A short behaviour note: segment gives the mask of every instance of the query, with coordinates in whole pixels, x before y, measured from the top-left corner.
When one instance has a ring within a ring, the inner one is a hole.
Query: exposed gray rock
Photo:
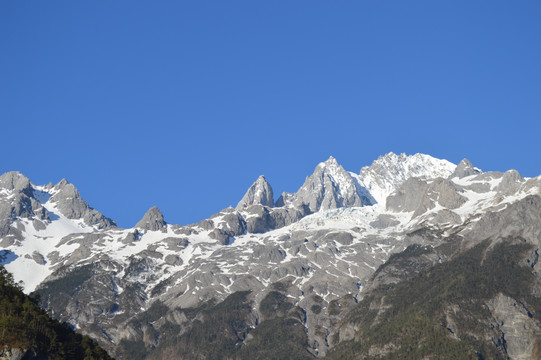
[[[340,166],[334,158],[330,157],[327,161],[319,164],[312,175],[307,178],[305,182],[294,196],[293,204],[297,207],[307,206],[310,212],[316,212],[320,210],[325,210],[346,207],[363,206],[361,197],[357,190],[357,186],[356,182],[351,175]]]
[[[189,226],[174,225],[170,225],[170,227],[173,231],[175,234],[184,235],[188,235],[197,234],[198,232],[192,227],[194,226],[193,224]]]
[[[326,232],[323,236],[321,240],[322,243],[327,243],[330,241],[335,241],[342,245],[351,245],[353,242],[353,237],[349,232],[343,231],[334,231],[330,232]]]
[[[466,190],[470,190],[479,193],[485,193],[489,191],[491,191],[491,187],[489,183],[473,183],[463,188]]]
[[[250,206],[255,205],[261,205],[270,207],[274,207],[274,197],[272,188],[266,179],[262,174],[251,186],[238,204],[236,208],[237,210],[241,210]]]
[[[63,179],[57,184],[53,188],[56,192],[50,200],[56,203],[58,210],[69,219],[83,219],[87,225],[94,225],[101,229],[116,227],[115,223],[96,210],[90,207],[86,201],[82,199],[78,191],[73,184],[68,183],[67,180]]]
[[[0,176],[0,189],[3,189],[7,194],[0,194],[0,237],[10,234],[17,234],[21,231],[11,227],[12,223],[18,218],[23,218],[31,220],[34,219],[49,221],[49,213],[37,200],[33,198],[33,191],[32,186],[28,178],[18,172],[9,172]]]
[[[394,216],[386,214],[382,214],[378,216],[377,220],[370,223],[371,226],[378,229],[382,229],[386,228],[390,226],[393,226],[399,223]]]
[[[122,243],[127,244],[132,243],[136,241],[140,240],[140,239],[142,235],[136,228],[133,232],[129,232],[126,237],[122,240]]]
[[[189,240],[186,238],[179,238],[169,237],[162,240],[163,243],[167,244],[167,247],[169,250],[180,251],[186,248],[189,244]]]
[[[38,264],[43,265],[47,262],[46,261],[43,255],[40,253],[36,251],[35,250],[33,254],[32,255],[32,259]]]
[[[46,229],[46,224],[44,222],[37,219],[36,218],[33,222],[33,225],[34,229],[38,231]]]
[[[29,179],[25,176],[19,172],[14,171],[8,172],[0,176],[0,188],[17,192],[21,192],[26,194],[28,197],[32,196],[32,192],[31,183]]]
[[[504,191],[509,190],[513,187],[515,187],[519,185],[525,181],[523,177],[520,175],[518,171],[514,170],[509,170],[504,173],[500,183],[498,185],[495,190],[498,191]]]
[[[457,166],[453,173],[449,176],[450,179],[455,177],[462,178],[480,173],[480,171],[474,168],[474,167],[469,160],[465,159],[463,159]]]
[[[500,338],[504,344],[507,354],[511,360],[527,360],[536,358],[535,347],[541,333],[541,327],[529,314],[528,310],[519,302],[511,298],[500,293],[488,302],[488,306],[492,313],[496,321],[493,325],[501,331]]]
[[[294,223],[298,221],[306,215],[308,211],[306,207],[295,208],[291,207],[284,207],[280,208],[274,208],[270,210],[270,215],[272,222],[271,228],[277,229]]]
[[[416,217],[435,207],[436,203],[447,209],[455,209],[466,203],[466,198],[460,194],[463,190],[449,180],[441,178],[434,179],[430,184],[418,178],[410,178],[394,193],[387,198],[386,202],[388,210],[398,212],[410,212],[414,211],[413,217]]]
[[[19,348],[3,348],[5,349],[0,349],[0,359],[4,360],[21,360],[26,359],[30,360],[45,359],[42,357],[38,357],[32,350],[28,350]]]
[[[170,254],[165,257],[165,263],[169,265],[177,266],[182,265],[183,262],[182,259],[177,255]]]
[[[164,257],[162,253],[154,250],[152,250],[147,249],[137,253],[137,257],[138,256],[142,258],[148,258],[161,259]]]
[[[460,194],[463,191],[459,187],[452,182],[446,179],[440,178],[436,178],[430,185],[427,191],[435,195],[437,203],[445,208],[450,209],[455,209],[461,206],[466,202],[466,198]]]
[[[433,224],[441,225],[452,224],[450,225],[460,224],[462,221],[461,217],[456,213],[451,210],[447,209],[443,209],[439,211],[438,211],[432,219],[431,218]]]
[[[286,257],[286,253],[284,250],[277,246],[270,247],[262,245],[258,245],[253,248],[251,256],[251,260],[260,262],[265,264],[274,263],[278,263],[282,261]]]
[[[388,196],[386,202],[387,210],[397,212],[411,212],[417,210],[421,205],[426,190],[428,186],[427,182],[417,178],[410,178],[404,182],[402,186],[394,193]]]
[[[148,210],[141,220],[135,225],[135,229],[136,228],[153,231],[159,231],[166,232],[166,224],[163,215],[159,209],[155,206]]]
[[[215,227],[219,228],[231,236],[237,236],[246,233],[246,223],[244,219],[239,212],[232,208],[227,208],[212,217],[215,220],[214,225]],[[218,224],[216,217],[221,216],[220,222]],[[251,208],[247,210],[251,212]]]
[[[541,196],[537,195],[530,195],[521,200],[509,205],[504,210],[484,214],[475,222],[471,228],[463,231],[473,243],[489,238],[493,238],[497,236],[501,238],[512,236],[517,236],[522,238],[537,247],[541,247],[541,227],[538,225],[541,224]]]
[[[293,202],[295,198],[295,194],[287,192],[283,192],[275,204],[276,207],[280,207],[288,205],[292,205]]]
[[[204,230],[210,230],[214,228],[214,223],[212,220],[208,219],[205,219],[198,223],[198,226],[202,228]]]
[[[209,238],[218,240],[223,244],[229,244],[231,239],[236,236],[246,233],[246,222],[239,212],[230,207],[223,210],[213,215],[210,219],[206,219],[197,224],[196,226],[209,231]],[[261,206],[260,204],[247,208],[247,211],[255,211],[251,208]]]
[[[215,229],[209,232],[208,236],[212,239],[218,240],[222,245],[229,245],[231,242],[232,236],[230,235],[226,232],[221,229],[215,228]]]
[[[246,209],[246,228],[247,232],[252,233],[262,233],[267,231],[273,227],[273,223],[272,218],[269,213],[269,209],[261,205],[256,205]]]

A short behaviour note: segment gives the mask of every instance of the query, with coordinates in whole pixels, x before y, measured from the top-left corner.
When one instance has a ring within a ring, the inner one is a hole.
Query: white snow
[[[27,219],[20,219],[20,224],[24,225],[24,229],[23,233],[24,241],[7,247],[6,250],[9,250],[18,256],[15,260],[5,265],[5,268],[13,274],[15,280],[23,282],[25,292],[31,292],[48,276],[52,273],[52,265],[46,256],[54,251],[58,252],[60,256],[65,256],[73,252],[80,245],[76,244],[67,245],[65,244],[58,246],[62,238],[70,234],[77,233],[88,233],[96,230],[92,227],[87,225],[81,220],[72,220],[67,218],[58,211],[54,203],[49,200],[49,194],[38,188],[34,190],[34,194],[38,193],[38,198],[46,202],[41,204],[49,211],[53,220],[47,224],[45,230],[38,230],[34,227],[33,222]],[[46,263],[42,265],[33,260],[32,256],[35,252],[39,253],[45,259]]]
[[[424,221],[444,208],[438,205],[419,217],[412,219],[413,212],[390,213],[385,210],[385,199],[410,177],[433,179],[437,177],[447,178],[457,166],[449,162],[421,154],[409,156],[390,153],[374,161],[372,165],[362,168],[359,174],[348,173],[332,158],[317,167],[326,167],[326,173],[337,185],[341,194],[364,190],[376,201],[375,205],[323,210],[308,216],[293,224],[261,234],[243,234],[236,237],[230,245],[224,245],[208,236],[210,232],[197,227],[198,234],[184,235],[175,233],[169,225],[165,231],[147,231],[137,240],[126,244],[122,242],[135,229],[112,229],[102,232],[99,241],[86,245],[91,247],[90,255],[85,259],[78,260],[79,265],[91,261],[104,253],[122,268],[127,266],[130,257],[150,248],[162,254],[164,258],[155,260],[156,265],[151,272],[135,280],[144,282],[148,289],[169,278],[173,280],[168,289],[186,286],[185,294],[196,294],[204,289],[194,281],[201,267],[211,264],[219,268],[218,275],[227,277],[232,281],[223,287],[224,295],[234,290],[235,281],[266,265],[253,263],[253,248],[262,244],[275,246],[285,252],[285,257],[277,262],[284,268],[303,259],[311,269],[305,276],[286,274],[302,286],[318,281],[317,273],[349,278],[354,284],[363,281],[359,278],[369,269],[373,271],[395,251],[400,250],[404,231]],[[60,258],[67,257],[81,245],[74,241],[60,245],[64,236],[98,231],[81,220],[69,220],[61,214],[50,199],[56,190],[43,187],[35,187],[34,196],[53,215],[45,230],[36,230],[30,220],[19,219],[20,224],[24,225],[24,241],[5,248],[18,256],[5,266],[14,274],[15,279],[24,281],[25,292],[33,291],[54,270],[48,255],[57,251]],[[505,195],[494,191],[501,181],[501,177],[481,178],[474,176],[451,179],[458,186],[468,187],[475,184],[488,184],[490,191],[479,193],[467,189],[461,194],[467,198],[466,203],[454,211],[464,220],[472,215],[497,205],[511,203],[533,193],[539,193],[541,187],[535,186],[512,195]],[[335,241],[314,244],[313,235],[317,230],[348,232],[353,238],[353,246],[339,244]],[[300,231],[307,231],[304,253],[293,250],[284,245],[284,236]],[[188,246],[181,250],[171,250],[163,240],[169,237],[188,240]],[[378,228],[371,225],[381,215],[386,215],[396,221],[396,225]],[[342,292],[358,290],[330,288],[325,298],[333,299],[340,296]],[[182,259],[182,265],[167,265],[163,259],[168,255],[176,255]],[[224,214],[212,218],[215,227],[224,227]],[[47,262],[43,265],[39,264],[31,258],[36,252],[42,255]],[[266,287],[276,275],[272,274],[270,279],[260,276],[256,279]],[[330,263],[329,269],[322,267],[319,258]],[[1,189],[0,196],[12,196],[11,192]],[[122,278],[126,272],[120,269],[115,278]],[[261,195],[261,186],[256,189],[255,197]],[[115,284],[117,293],[121,293],[123,288]],[[279,264],[267,264],[274,270]],[[244,217],[248,218],[247,212],[240,212]],[[364,256],[367,251],[372,257]]]

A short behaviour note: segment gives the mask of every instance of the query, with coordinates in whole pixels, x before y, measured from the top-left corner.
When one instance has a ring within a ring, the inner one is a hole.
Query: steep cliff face
[[[271,186],[262,174],[253,184],[248,190],[236,207],[237,210],[242,210],[250,206],[255,205],[261,205],[270,207],[274,207],[274,196],[273,191]]]
[[[497,336],[491,339],[494,343],[501,345],[510,359],[524,360],[529,359],[537,359],[541,354],[541,329],[539,316],[534,317],[528,308],[520,301],[514,299],[499,292],[495,297],[488,301],[487,305],[495,321],[491,322],[497,330]]]

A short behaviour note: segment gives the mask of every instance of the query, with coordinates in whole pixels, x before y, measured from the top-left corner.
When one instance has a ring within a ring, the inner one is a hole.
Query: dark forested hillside
[[[541,319],[541,300],[538,294],[539,282],[524,256],[531,250],[531,246],[519,238],[501,240],[495,243],[485,241],[451,259],[396,284],[381,285],[368,294],[344,320],[342,328],[356,328],[354,337],[339,344],[327,356],[332,359],[425,359],[429,358],[450,359],[502,359],[517,358],[519,354],[532,359],[538,359],[541,354],[539,326]],[[403,260],[396,256],[386,264]],[[519,333],[519,339],[513,337]]]
[[[22,291],[14,282],[10,273],[0,266],[0,345],[5,356],[18,354],[26,359],[111,359],[107,353],[88,337],[75,333],[69,325],[61,323],[50,318],[43,309],[38,306],[38,301],[26,295]]]

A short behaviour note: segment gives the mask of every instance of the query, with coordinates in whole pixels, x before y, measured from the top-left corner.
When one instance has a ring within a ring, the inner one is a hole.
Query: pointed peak
[[[24,178],[24,176],[21,172],[17,171],[10,171],[1,175],[0,178],[17,178],[23,176]]]
[[[330,156],[329,159],[324,162],[325,164],[330,165],[328,164],[338,165],[338,163],[336,159],[332,156]]]
[[[249,206],[254,205],[262,205],[272,207],[274,206],[274,197],[272,188],[270,184],[267,180],[264,175],[260,175],[256,181],[252,184],[236,207],[237,210],[241,210]]]
[[[153,206],[147,211],[143,217],[135,226],[135,228],[139,228],[147,230],[156,231],[160,230],[164,231],[166,226],[163,215],[157,206]]]
[[[465,158],[463,159],[462,159],[458,165],[458,166],[469,167],[473,168],[473,167],[472,163],[467,159]]]
[[[395,152],[390,151],[392,152],[389,152],[381,156],[378,157],[380,158],[396,157],[399,156],[394,153]],[[403,152],[402,154],[404,154]]]
[[[30,180],[25,176],[21,173],[17,171],[11,171],[4,174],[0,176],[0,187],[10,190],[25,191],[30,189],[31,185]]]
[[[162,214],[160,210],[157,206],[154,206],[148,209],[147,213],[157,213]]]
[[[380,155],[376,161],[387,160],[394,160],[407,158],[409,156],[405,153],[403,153],[397,154],[391,151],[383,155]]]
[[[268,181],[264,175],[260,175],[257,179],[256,182],[262,183],[260,182],[268,183]]]
[[[480,173],[480,171],[474,167],[470,161],[468,159],[464,158],[456,167],[454,171],[450,176],[450,178],[452,178],[456,177],[461,178],[473,175]]]
[[[53,187],[54,191],[54,199],[57,200],[63,198],[70,198],[74,197],[76,198],[80,198],[80,195],[77,188],[72,184],[69,182],[64,178]]]
[[[340,166],[336,159],[332,156],[330,156],[327,160],[318,164],[317,168],[337,167]]]
[[[55,189],[61,189],[65,187],[66,185],[70,185],[70,184],[64,177],[62,180],[55,185],[54,186]]]

